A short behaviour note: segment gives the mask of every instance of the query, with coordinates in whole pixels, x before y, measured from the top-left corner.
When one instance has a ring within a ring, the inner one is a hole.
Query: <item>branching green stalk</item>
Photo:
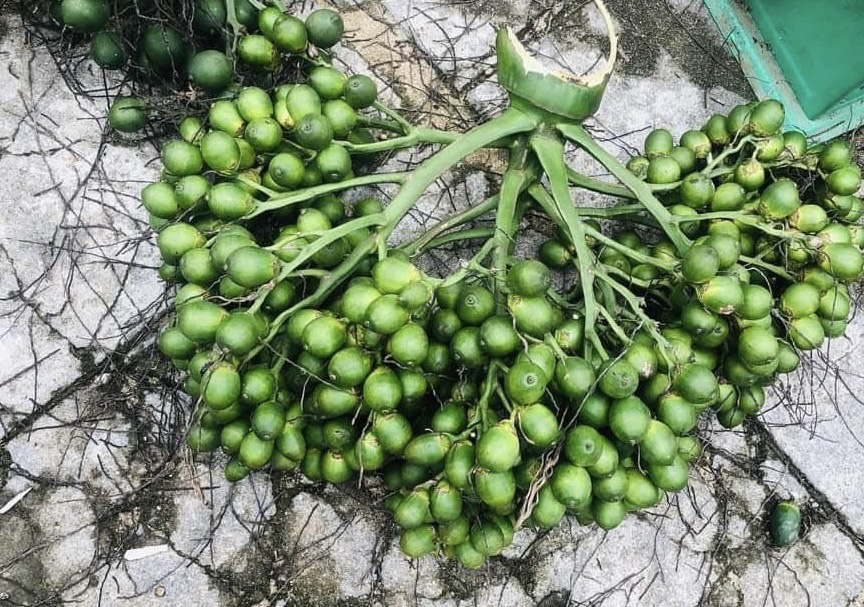
[[[624,186],[618,184],[601,181],[585,175],[568,166],[567,169],[569,182],[575,186],[599,193],[626,199],[636,199],[636,195],[631,190]],[[652,192],[663,192],[673,190],[680,186],[681,182],[677,181],[669,184],[646,184]]]
[[[400,247],[404,252],[410,256],[414,255],[419,251],[429,248],[429,243],[448,230],[479,218],[497,208],[498,202],[498,194],[488,198],[476,205],[468,208],[461,212],[451,216],[437,224],[425,232],[417,239]]]
[[[379,101],[374,101],[373,107],[390,118],[401,126],[405,135],[409,134],[414,128],[414,126],[396,111],[383,103]]]
[[[411,173],[405,172],[374,174],[356,177],[340,182],[324,184],[296,191],[277,195],[264,202],[257,204],[255,209],[242,218],[250,219],[267,212],[298,204],[328,194],[361,186],[388,183],[404,183]]]
[[[669,262],[665,262],[657,258],[638,252],[614,239],[607,236],[598,230],[589,225],[585,225],[585,233],[589,235],[605,245],[640,263],[651,265],[661,269],[667,272],[671,272],[675,269],[675,264]]]
[[[779,266],[764,261],[756,257],[743,256],[739,256],[739,260],[747,264],[753,265],[769,271],[787,280],[794,281],[795,277],[783,268]]]
[[[634,175],[619,161],[592,138],[582,126],[574,123],[562,123],[557,125],[557,129],[562,135],[587,152],[596,159],[604,166],[625,186],[634,193],[639,201],[644,207],[657,221],[662,229],[682,256],[689,249],[690,241],[672,220],[672,215],[654,195],[649,186]]]
[[[531,139],[530,143],[538,158],[542,167],[548,178],[556,214],[563,219],[576,252],[577,264],[585,307],[585,335],[601,357],[605,360],[608,356],[600,340],[595,328],[598,312],[593,290],[596,260],[586,244],[584,226],[570,198],[566,167],[564,160],[564,146],[559,138],[546,134],[536,134]]]
[[[719,211],[715,212],[702,213],[698,215],[689,217],[685,216],[674,216],[673,220],[677,223],[685,223],[704,220],[717,219],[727,219],[736,221],[753,227],[767,234],[784,239],[791,239],[806,240],[807,236],[799,232],[792,230],[783,230],[775,228],[765,224],[756,216],[734,211]]]
[[[430,249],[433,249],[452,242],[465,240],[486,239],[493,237],[497,231],[492,227],[484,228],[471,228],[448,233],[430,241],[421,249],[417,251],[418,254]]]
[[[356,144],[346,141],[337,141],[337,143],[352,153],[358,154],[383,152],[415,146],[421,144],[448,144],[453,142],[459,135],[455,133],[433,129],[417,127],[408,134],[393,138],[383,140],[372,143]]]
[[[521,193],[528,183],[536,177],[535,171],[529,169],[528,156],[529,151],[524,138],[520,137],[513,146],[508,166],[503,178],[499,193],[499,200],[497,209],[494,239],[495,243],[492,260],[492,273],[497,277],[496,284],[501,282],[506,272],[507,262],[513,247],[515,232],[518,228],[517,213],[517,201]]]
[[[727,148],[722,152],[708,162],[701,172],[708,175],[712,170],[723,162],[729,156],[738,152],[747,144],[755,139],[751,136],[744,136],[736,145]]]

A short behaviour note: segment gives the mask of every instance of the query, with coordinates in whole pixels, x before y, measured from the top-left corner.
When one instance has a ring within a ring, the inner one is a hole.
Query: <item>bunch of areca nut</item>
[[[689,469],[702,453],[696,433],[702,414],[712,413],[723,426],[734,427],[764,406],[766,386],[798,367],[801,354],[844,332],[851,306],[850,287],[862,274],[860,175],[847,142],[811,146],[798,132],[783,132],[784,108],[772,100],[743,105],[677,138],[662,128],[649,133],[643,154],[622,164],[581,126],[598,108],[615,58],[600,76],[585,80],[547,71],[529,58],[511,31],[502,27],[497,38],[498,78],[511,102],[499,115],[463,134],[417,127],[376,99],[373,83],[319,63],[299,82],[249,89],[211,104],[208,118],[183,120],[180,138],[163,146],[164,179],[142,191],[164,262],[160,275],[177,285],[172,319],[160,336],[159,347],[184,374],[183,386],[194,402],[188,444],[194,451],[226,453],[225,478],[235,482],[263,468],[336,484],[369,480],[401,529],[401,547],[408,556],[442,553],[473,569],[506,548],[520,527],[550,528],[570,512],[582,523],[613,529],[632,511],[650,507],[687,485]],[[496,194],[440,221],[397,247],[391,237],[428,188],[472,152],[493,147],[508,157]],[[424,144],[441,147],[409,172],[361,171],[358,156]],[[472,243],[449,275],[422,271],[424,254],[455,242]],[[516,253],[521,226],[542,219],[552,236],[527,258]],[[602,182],[567,165],[568,145],[586,152],[615,178]],[[397,186],[386,200],[356,194],[374,183]],[[585,205],[579,189],[611,196],[611,204]]]

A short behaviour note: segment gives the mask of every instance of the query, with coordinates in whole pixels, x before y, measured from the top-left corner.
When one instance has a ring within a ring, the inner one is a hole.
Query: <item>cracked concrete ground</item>
[[[364,487],[336,488],[307,483],[292,474],[256,475],[232,487],[204,460],[192,461],[179,442],[188,411],[152,342],[166,300],[155,275],[157,257],[136,197],[142,183],[157,176],[154,147],[105,133],[105,98],[72,95],[47,50],[29,45],[18,17],[0,15],[0,506],[17,497],[21,499],[0,516],[0,605],[167,606],[529,606],[600,605],[605,606],[827,607],[864,605],[864,420],[859,359],[864,337],[861,318],[852,323],[848,335],[808,361],[801,373],[778,388],[761,418],[734,432],[707,424],[700,430],[709,444],[687,491],[607,533],[570,521],[545,534],[521,531],[505,554],[476,573],[428,557],[412,563],[400,555],[395,529]],[[341,2],[350,36],[338,56],[354,70],[369,72],[387,84],[390,100],[434,123],[462,127],[494,112],[504,99],[494,83],[493,25],[511,23],[534,51],[577,71],[595,63],[601,36],[597,21],[576,2],[524,0],[441,0]],[[593,127],[619,156],[639,145],[647,128],[664,125],[679,133],[750,95],[734,62],[726,55],[698,0],[609,0],[621,33],[621,61]],[[490,186],[487,158],[481,156],[427,195],[414,223],[480,199]],[[788,550],[774,550],[765,539],[766,514],[779,498],[796,498],[803,510],[805,536]],[[98,90],[102,79],[86,62],[75,69]],[[389,162],[414,162],[413,156],[399,156]]]

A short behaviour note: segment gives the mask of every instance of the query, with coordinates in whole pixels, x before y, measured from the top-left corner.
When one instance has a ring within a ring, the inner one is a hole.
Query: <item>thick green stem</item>
[[[625,186],[634,193],[639,201],[645,208],[657,221],[660,227],[682,255],[689,249],[690,241],[672,220],[672,215],[654,195],[650,187],[630,172],[625,166],[593,139],[581,125],[570,123],[557,124],[558,130],[568,139],[578,146],[582,148],[602,164]]]
[[[507,136],[531,130],[536,126],[536,120],[513,108],[509,108],[497,117],[469,131],[430,157],[407,175],[398,194],[392,200],[385,210],[388,222],[381,230],[381,238],[385,241],[395,228],[397,223],[413,206],[420,197],[432,183],[458,162],[473,152]]]
[[[762,219],[756,216],[734,211],[719,211],[715,212],[701,213],[694,216],[675,216],[673,220],[677,223],[685,223],[704,220],[717,219],[724,219],[733,220],[753,227],[767,234],[780,238],[806,240],[807,236],[795,230],[782,230],[766,225]]]
[[[355,154],[383,152],[415,146],[421,144],[448,144],[453,142],[459,135],[455,133],[433,129],[418,127],[408,134],[367,144],[354,144],[347,141],[337,141],[338,144]]]
[[[571,200],[564,157],[564,146],[561,140],[548,134],[536,134],[531,139],[531,146],[548,178],[555,209],[566,225],[572,243],[576,251],[577,263],[585,306],[585,333],[588,340],[604,359],[608,357],[595,329],[598,312],[593,289],[596,260],[586,244],[584,226]]]
[[[476,205],[468,208],[461,212],[451,216],[435,225],[415,240],[400,247],[404,252],[410,256],[414,256],[417,252],[428,248],[428,245],[442,234],[453,228],[474,220],[479,218],[497,208],[498,202],[498,196],[497,194]]]
[[[487,239],[493,237],[497,231],[492,227],[484,228],[472,228],[451,232],[427,242],[425,246],[417,252],[420,253],[430,250],[452,242],[467,240],[482,239]]]
[[[264,213],[304,202],[328,194],[356,187],[385,183],[403,183],[410,173],[404,172],[396,172],[394,173],[382,173],[356,177],[340,182],[324,184],[278,195],[256,205],[255,209],[242,218],[250,219]]]
[[[528,150],[524,138],[519,138],[513,147],[508,166],[503,178],[499,194],[499,200],[496,217],[492,263],[492,272],[498,279],[495,283],[500,284],[506,272],[507,262],[513,247],[515,232],[518,228],[517,213],[517,201],[521,193],[528,183],[536,177],[535,172],[528,169]]]

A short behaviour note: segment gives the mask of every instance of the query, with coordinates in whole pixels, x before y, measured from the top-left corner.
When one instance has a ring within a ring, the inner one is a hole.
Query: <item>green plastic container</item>
[[[860,50],[864,32],[864,0],[703,0],[758,97],[779,99],[787,109],[787,125],[802,131],[815,141],[829,139],[864,124],[864,53]]]

